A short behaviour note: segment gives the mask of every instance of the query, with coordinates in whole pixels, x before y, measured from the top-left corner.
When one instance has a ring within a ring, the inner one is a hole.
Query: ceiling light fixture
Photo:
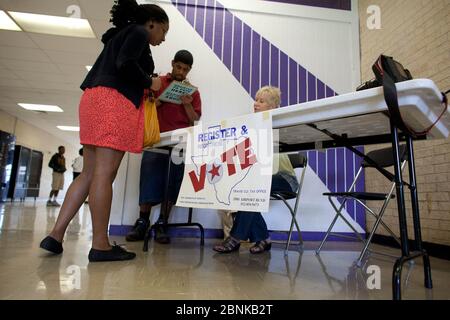
[[[18,31],[22,31],[18,25],[2,10],[0,10],[0,29],[5,30]]]
[[[77,126],[57,126],[58,129],[65,131],[79,131],[79,127]]]
[[[88,71],[90,71],[92,67],[93,66],[85,66]]]
[[[63,112],[63,111],[59,106],[53,105],[32,104],[25,103],[18,103],[18,105],[27,110],[37,111],[56,112]]]
[[[49,34],[56,35],[89,38],[94,38],[96,37],[87,19],[57,16],[8,11],[8,13],[23,30],[29,32]]]

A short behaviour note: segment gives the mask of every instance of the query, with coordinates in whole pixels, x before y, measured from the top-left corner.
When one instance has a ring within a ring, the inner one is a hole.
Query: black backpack
[[[375,75],[375,79],[365,82],[356,89],[358,91],[383,86],[384,97],[389,111],[389,115],[395,126],[406,134],[414,137],[425,136],[431,129],[441,118],[445,113],[447,109],[447,104],[448,104],[446,95],[442,92],[443,98],[444,110],[435,122],[431,126],[420,132],[416,131],[407,125],[403,120],[399,109],[397,91],[395,83],[414,79],[408,69],[405,69],[402,64],[395,60],[391,57],[383,55],[380,55],[373,65],[372,69]]]

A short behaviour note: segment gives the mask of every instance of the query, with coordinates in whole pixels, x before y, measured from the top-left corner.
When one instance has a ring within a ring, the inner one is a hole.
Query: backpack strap
[[[397,82],[413,79],[408,70],[405,69],[391,57],[380,55],[380,56],[375,63],[372,68],[378,81],[382,84],[384,96],[389,112],[390,117],[397,128],[407,135],[411,136],[413,139],[422,136],[426,136],[429,132],[443,116],[447,110],[448,106],[448,101],[445,93],[441,93],[443,97],[442,101],[444,108],[442,112],[435,122],[427,128],[422,131],[416,131],[404,122],[399,109],[397,90],[395,84]],[[402,76],[400,72],[405,72]]]

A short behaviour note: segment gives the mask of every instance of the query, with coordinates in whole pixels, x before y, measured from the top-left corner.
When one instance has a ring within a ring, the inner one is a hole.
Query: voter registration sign
[[[176,205],[186,207],[268,212],[269,207],[270,191],[272,175],[273,142],[271,113],[267,112],[260,112],[215,123],[199,125],[189,128],[186,142],[185,165],[184,177]]]

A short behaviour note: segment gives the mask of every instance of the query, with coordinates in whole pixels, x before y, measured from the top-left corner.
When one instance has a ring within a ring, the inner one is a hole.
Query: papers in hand
[[[184,95],[192,95],[197,89],[197,88],[189,84],[182,82],[176,81],[172,81],[171,83],[158,98],[160,101],[172,103],[176,104],[180,104],[182,103],[180,97]]]

